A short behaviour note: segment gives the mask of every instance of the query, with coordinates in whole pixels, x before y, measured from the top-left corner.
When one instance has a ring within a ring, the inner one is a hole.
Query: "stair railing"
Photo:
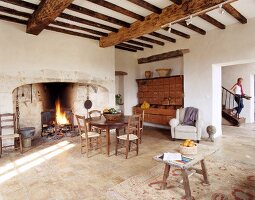
[[[226,88],[224,87],[222,87],[222,107],[226,109],[235,109],[233,108],[238,107],[240,106],[240,98],[241,98],[243,97],[241,97],[236,95],[232,92]],[[239,99],[236,100],[238,100],[238,104],[239,105],[235,106],[237,104],[235,100],[235,98],[238,98],[239,98]],[[239,114],[237,114],[236,115],[239,119]]]

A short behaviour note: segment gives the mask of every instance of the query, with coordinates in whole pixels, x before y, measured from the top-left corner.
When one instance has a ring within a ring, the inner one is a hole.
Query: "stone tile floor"
[[[171,142],[169,132],[165,130],[146,128],[140,148],[139,156],[135,156],[135,152],[130,154],[130,157],[126,160],[123,155],[114,156],[114,135],[112,135],[112,149],[110,158],[103,154],[97,154],[97,152],[93,152],[90,158],[80,154],[79,138],[64,138],[61,140],[48,142],[34,148],[21,155],[17,152],[5,152],[0,160],[0,200],[53,200],[72,199],[76,200],[81,199],[95,199],[99,200],[106,199],[105,194],[108,189],[118,184],[131,177],[139,174],[157,165],[157,162],[153,161],[152,157],[160,152],[169,151],[177,148],[180,141]],[[249,124],[242,127],[223,127],[223,137],[215,139],[215,144],[204,140],[200,143],[219,146],[220,150],[212,156],[221,159],[229,159],[244,163],[253,164],[255,169],[255,143],[255,124]]]

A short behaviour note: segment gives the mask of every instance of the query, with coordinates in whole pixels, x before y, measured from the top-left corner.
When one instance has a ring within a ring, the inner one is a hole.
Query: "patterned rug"
[[[255,165],[253,166],[240,163],[235,163],[223,162],[211,159],[206,160],[209,177],[210,185],[203,184],[203,177],[198,174],[191,175],[189,179],[193,199],[198,200],[255,200]],[[134,200],[132,199],[141,200],[183,200],[185,194],[182,183],[181,184],[182,179],[179,168],[171,168],[171,172],[168,179],[167,190],[159,190],[159,185],[148,186],[149,183],[162,180],[164,165],[159,163],[158,165],[140,175],[132,177],[110,189],[107,192],[107,198],[110,200]]]

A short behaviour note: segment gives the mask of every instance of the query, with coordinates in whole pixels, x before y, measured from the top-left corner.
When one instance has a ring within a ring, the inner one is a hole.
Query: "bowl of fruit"
[[[197,154],[197,145],[194,141],[190,140],[185,140],[184,142],[180,144],[180,153],[186,155],[193,155]]]
[[[104,109],[103,111],[103,115],[107,121],[117,121],[121,119],[122,114],[116,111],[116,109],[112,108],[108,109]]]

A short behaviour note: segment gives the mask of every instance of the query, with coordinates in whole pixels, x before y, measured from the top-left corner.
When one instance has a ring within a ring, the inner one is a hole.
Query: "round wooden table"
[[[90,126],[93,126],[102,129],[106,131],[106,153],[109,157],[110,151],[110,130],[112,129],[116,129],[116,133],[118,136],[119,130],[120,129],[125,128],[127,126],[128,122],[128,116],[123,116],[120,120],[116,121],[107,121],[102,115],[101,119],[90,119]]]

